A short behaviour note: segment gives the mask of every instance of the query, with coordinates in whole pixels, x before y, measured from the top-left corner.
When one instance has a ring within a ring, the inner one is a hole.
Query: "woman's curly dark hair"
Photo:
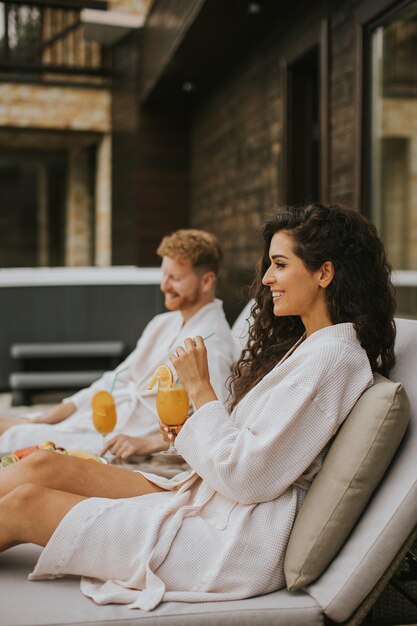
[[[395,362],[394,352],[395,330],[394,316],[395,310],[395,291],[391,281],[391,269],[382,243],[373,224],[357,211],[337,206],[326,206],[314,203],[304,207],[285,207],[263,226],[264,249],[251,295],[256,299],[252,309],[253,323],[250,329],[248,343],[235,367],[230,383],[233,393],[231,408],[272,369],[301,336],[305,329],[300,317],[274,317],[270,287],[262,285],[262,278],[270,265],[269,250],[273,235],[279,231],[285,231],[293,239],[293,251],[310,271],[317,271],[325,261],[332,261],[334,268],[334,278],[326,289],[326,296],[332,323],[353,322],[360,343],[367,353],[372,369],[386,375]]]

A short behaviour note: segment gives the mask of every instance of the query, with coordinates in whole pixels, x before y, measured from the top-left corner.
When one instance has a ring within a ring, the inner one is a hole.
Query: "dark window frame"
[[[367,217],[371,217],[371,191],[370,187],[371,173],[371,95],[370,90],[371,62],[370,45],[372,32],[378,26],[383,24],[390,15],[395,13],[410,4],[414,0],[405,0],[394,2],[390,0],[367,0],[354,12],[355,26],[355,47],[356,51],[355,68],[356,81],[355,88],[356,94],[354,112],[354,126],[355,130],[354,149],[354,170],[353,203],[355,207],[363,210]]]
[[[330,149],[329,116],[329,24],[327,19],[322,19],[314,26],[304,33],[303,38],[286,51],[281,63],[280,74],[281,74],[282,112],[283,128],[280,170],[280,198],[281,204],[286,204],[288,200],[288,168],[287,159],[289,143],[288,125],[289,107],[288,80],[289,67],[301,57],[317,45],[319,52],[319,100],[320,166],[319,201],[325,203],[329,202],[329,153]]]

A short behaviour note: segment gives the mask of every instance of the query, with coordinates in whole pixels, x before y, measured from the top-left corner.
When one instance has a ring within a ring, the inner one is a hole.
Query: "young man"
[[[201,230],[183,229],[163,238],[157,252],[162,259],[161,289],[165,297],[165,305],[169,312],[158,315],[147,325],[134,350],[113,372],[108,372],[89,387],[68,398],[45,413],[29,422],[23,418],[0,418],[0,450],[9,451],[28,445],[34,445],[50,440],[63,447],[78,448],[97,453],[102,447],[102,438],[95,430],[92,423],[91,399],[95,392],[102,389],[110,390],[116,377],[113,393],[117,410],[117,425],[113,436],[106,447],[116,456],[125,459],[133,455],[144,455],[164,449],[168,446],[159,433],[159,422],[156,410],[156,390],[147,390],[148,385],[156,368],[163,363],[170,364],[169,356],[186,337],[195,336],[210,337],[207,341],[210,375],[219,400],[226,401],[228,393],[225,384],[234,360],[235,344],[220,301],[214,297],[221,256],[220,246],[214,235]]]

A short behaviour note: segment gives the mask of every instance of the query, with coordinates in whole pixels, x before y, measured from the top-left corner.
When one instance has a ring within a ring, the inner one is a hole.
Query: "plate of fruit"
[[[107,464],[107,460],[104,458],[99,456],[82,450],[72,449],[68,449],[58,446],[54,442],[46,441],[38,445],[29,446],[15,450],[15,451],[2,457],[0,461],[0,468],[13,464],[39,450],[49,450],[62,455],[69,456],[73,456],[87,460],[91,460],[105,464]]]

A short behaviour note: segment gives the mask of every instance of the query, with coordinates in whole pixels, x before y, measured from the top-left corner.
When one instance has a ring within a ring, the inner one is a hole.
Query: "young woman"
[[[373,226],[356,211],[314,204],[304,208],[288,208],[278,213],[263,229],[264,249],[248,346],[236,367],[233,383],[234,398],[230,415],[218,401],[209,380],[205,346],[201,337],[186,339],[170,358],[197,409],[180,431],[175,444],[193,469],[170,480],[153,475],[136,473],[42,451],[0,471],[0,549],[21,542],[32,542],[46,546],[30,578],[39,579],[71,574],[82,575],[82,591],[99,603],[125,603],[148,611],[164,600],[197,601],[238,599],[271,591],[284,586],[283,559],[292,524],[310,484],[320,467],[328,444],[364,390],[373,383],[373,369],[387,373],[394,361],[394,299],[385,252]]]

